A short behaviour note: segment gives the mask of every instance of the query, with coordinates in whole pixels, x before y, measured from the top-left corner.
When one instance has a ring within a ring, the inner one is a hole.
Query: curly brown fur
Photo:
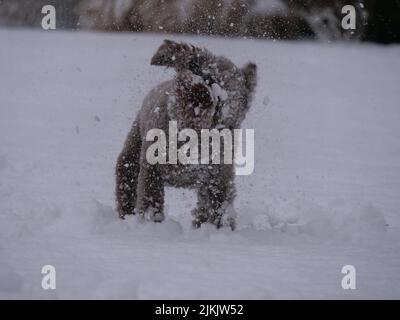
[[[149,130],[156,128],[168,133],[169,121],[176,121],[178,129],[192,128],[198,132],[202,129],[227,129],[232,131],[239,127],[248,110],[256,84],[256,65],[251,63],[242,68],[238,68],[227,58],[211,54],[208,50],[181,43],[165,40],[151,59],[151,65],[172,67],[177,71],[174,79],[161,83],[148,94],[127,138],[123,149],[117,160],[116,173],[116,191],[117,209],[120,217],[137,213],[154,221],[161,221],[165,218],[163,213],[164,201],[164,186],[191,188],[197,190],[197,207],[193,210],[194,226],[198,227],[205,222],[213,223],[218,227],[227,224],[234,228],[235,224],[234,215],[230,215],[235,196],[234,177],[234,168],[232,164],[214,164],[210,165],[200,164],[149,164],[146,158],[146,151],[153,142],[146,141],[146,135]],[[215,96],[213,89],[217,85],[226,92],[225,100]]]

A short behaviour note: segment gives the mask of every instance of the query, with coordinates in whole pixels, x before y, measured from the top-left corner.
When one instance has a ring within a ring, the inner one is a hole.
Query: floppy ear
[[[182,70],[188,70],[198,75],[202,75],[202,67],[207,60],[212,56],[206,49],[200,48],[184,43],[179,43],[169,40],[164,40],[163,44],[160,46],[154,55],[151,60],[151,65],[172,67],[176,69],[177,71]]]
[[[251,95],[254,91],[257,83],[257,68],[256,64],[252,63],[247,63],[242,69],[243,75],[244,75],[246,91],[247,91],[247,95]]]
[[[185,43],[179,43],[166,39],[163,43],[158,49],[154,55],[151,60],[151,65],[162,66],[173,67],[177,69],[189,69],[190,66],[189,63],[193,58],[196,53],[201,50]]]
[[[170,40],[164,40],[163,44],[161,45],[153,56],[151,60],[151,65],[164,66],[174,66],[176,57],[175,56],[179,49],[178,48],[179,44]]]

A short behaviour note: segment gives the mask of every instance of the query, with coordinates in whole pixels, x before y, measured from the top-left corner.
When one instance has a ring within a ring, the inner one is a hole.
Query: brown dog
[[[240,69],[225,57],[212,55],[209,51],[186,44],[165,40],[151,60],[152,65],[172,67],[176,70],[176,78],[162,83],[151,91],[144,100],[143,105],[129,133],[122,151],[118,158],[116,168],[116,191],[117,209],[120,217],[137,213],[154,221],[161,222],[164,218],[163,210],[164,202],[164,186],[171,186],[197,189],[198,198],[197,205],[193,212],[195,218],[193,223],[196,228],[204,222],[210,222],[219,227],[227,223],[233,229],[235,225],[234,216],[229,214],[235,196],[234,179],[234,168],[232,164],[150,164],[146,158],[146,152],[151,143],[145,139],[149,130],[156,128],[169,132],[169,121],[176,121],[178,129],[192,128],[198,132],[202,129],[238,129],[248,110],[256,84],[256,64],[249,63]]]

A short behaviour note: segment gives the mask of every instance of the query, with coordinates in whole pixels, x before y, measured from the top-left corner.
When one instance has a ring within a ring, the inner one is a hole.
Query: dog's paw
[[[143,221],[152,221],[158,223],[162,222],[165,218],[164,214],[158,210],[152,207],[147,208],[149,209],[143,210],[139,210],[135,209],[135,211]]]

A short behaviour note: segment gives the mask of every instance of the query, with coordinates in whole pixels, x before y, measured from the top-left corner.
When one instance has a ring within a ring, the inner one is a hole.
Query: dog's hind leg
[[[124,218],[126,214],[135,214],[135,206],[137,198],[137,185],[140,166],[141,140],[138,123],[135,121],[128,135],[123,149],[118,158],[116,166],[116,198],[117,210],[120,218]]]

